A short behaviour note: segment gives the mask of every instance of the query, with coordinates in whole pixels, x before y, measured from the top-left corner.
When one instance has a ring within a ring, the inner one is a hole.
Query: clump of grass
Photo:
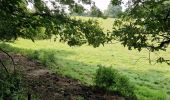
[[[33,60],[37,60],[41,61],[42,64],[46,67],[47,67],[56,62],[55,53],[54,55],[55,51],[51,50],[46,51],[42,50],[37,51],[39,50],[35,50],[33,53],[28,56],[29,58]]]

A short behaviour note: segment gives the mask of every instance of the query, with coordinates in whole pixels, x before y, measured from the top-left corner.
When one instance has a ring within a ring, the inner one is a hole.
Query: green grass
[[[98,68],[97,65],[111,66],[130,78],[130,80],[136,84],[136,88],[135,92],[139,100],[170,100],[170,67],[166,64],[159,64],[155,63],[156,58],[158,57],[155,53],[151,53],[152,64],[149,64],[148,57],[148,51],[144,50],[140,52],[133,50],[130,51],[119,43],[113,44],[106,44],[103,48],[103,46],[97,47],[99,48],[94,48],[90,46],[84,45],[80,47],[70,47],[64,43],[54,42],[51,40],[47,40],[35,41],[35,44],[31,40],[19,39],[13,43],[0,44],[5,50],[23,54],[27,56],[32,59],[38,59],[45,65],[55,72],[58,72],[64,75],[78,79],[83,83],[88,84],[93,84],[93,78],[95,73]],[[112,25],[113,19],[98,19],[102,27],[106,30],[110,30]],[[161,56],[163,56],[170,59],[170,55],[168,55],[170,52],[170,48],[165,52],[156,52]]]

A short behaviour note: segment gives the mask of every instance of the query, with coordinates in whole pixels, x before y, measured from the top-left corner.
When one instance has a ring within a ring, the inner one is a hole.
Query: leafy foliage
[[[127,77],[120,74],[117,70],[113,69],[110,66],[109,68],[107,67],[99,66],[99,70],[98,68],[97,73],[95,77],[95,85],[100,88],[104,89],[108,91],[112,91],[117,92],[124,96],[131,97],[135,97],[134,94],[134,86],[130,83],[128,78]]]
[[[129,8],[126,10],[126,14],[122,17],[122,19],[117,20],[114,25],[113,36],[117,38],[120,42],[121,41],[124,46],[128,46],[130,50],[131,49],[134,48],[139,50],[139,51],[143,48],[147,48],[151,50],[151,51],[166,50],[166,49],[170,42],[170,26],[169,28],[170,22],[170,1],[168,0],[147,0],[143,1],[139,0],[130,0],[128,3]],[[120,0],[112,0],[113,2],[114,5],[115,3],[116,2],[123,2]]]
[[[7,41],[15,40],[19,37],[28,38],[33,40],[38,39],[42,39],[51,38],[54,34],[56,38],[60,37],[60,40],[66,42],[71,46],[76,45],[81,45],[85,43],[87,43],[91,45],[98,46],[104,42],[105,36],[105,35],[102,30],[99,26],[97,22],[92,20],[85,21],[73,19],[69,17],[65,10],[66,7],[71,12],[80,12],[84,11],[84,10],[83,6],[73,0],[61,0],[49,1],[51,5],[50,7],[42,0],[14,0],[16,1],[10,0],[1,0],[0,3],[0,40]],[[91,0],[80,0],[80,3],[91,4]],[[32,4],[32,8],[30,10],[27,6],[29,5]],[[94,40],[94,42],[92,41],[90,40]]]
[[[164,50],[164,52],[170,43],[170,1],[168,0],[143,0],[145,1],[139,0],[129,0],[127,4],[128,8],[126,11],[126,13],[121,18],[116,21],[115,21],[112,34],[112,37],[116,38],[119,41],[125,46],[127,46],[129,49],[130,50],[134,48],[140,51],[144,48],[146,48],[150,51],[152,52],[162,50]],[[166,60],[162,59],[162,57],[161,57],[156,61],[161,63],[164,62],[168,64],[170,63]],[[111,0],[114,5],[118,3],[116,2],[123,2],[123,0]]]

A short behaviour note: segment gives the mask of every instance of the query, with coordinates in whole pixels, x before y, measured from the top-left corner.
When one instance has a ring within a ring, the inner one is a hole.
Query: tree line
[[[109,18],[107,17],[111,18],[115,18],[119,17],[119,15],[123,13],[122,8],[120,5],[113,5],[112,6],[111,1],[107,8],[107,9],[103,11],[99,10],[101,9],[99,8],[94,4],[92,6],[90,9],[91,10],[86,10],[83,12],[79,13],[73,12],[69,14],[72,16],[79,16],[94,17],[98,17]]]

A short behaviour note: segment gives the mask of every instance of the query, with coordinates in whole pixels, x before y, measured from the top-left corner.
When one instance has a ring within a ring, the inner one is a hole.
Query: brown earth
[[[125,98],[114,95],[107,95],[101,90],[92,88],[94,87],[87,86],[82,84],[77,80],[67,77],[54,73],[44,67],[43,66],[39,61],[31,60],[30,60],[23,56],[19,54],[9,54],[13,57],[16,67],[17,65],[17,69],[21,69],[20,70],[23,74],[25,78],[25,80],[28,85],[27,85],[32,92],[30,93],[33,94],[37,94],[40,99],[41,100],[125,100],[123,99]],[[4,54],[0,53],[0,59],[10,59]]]

